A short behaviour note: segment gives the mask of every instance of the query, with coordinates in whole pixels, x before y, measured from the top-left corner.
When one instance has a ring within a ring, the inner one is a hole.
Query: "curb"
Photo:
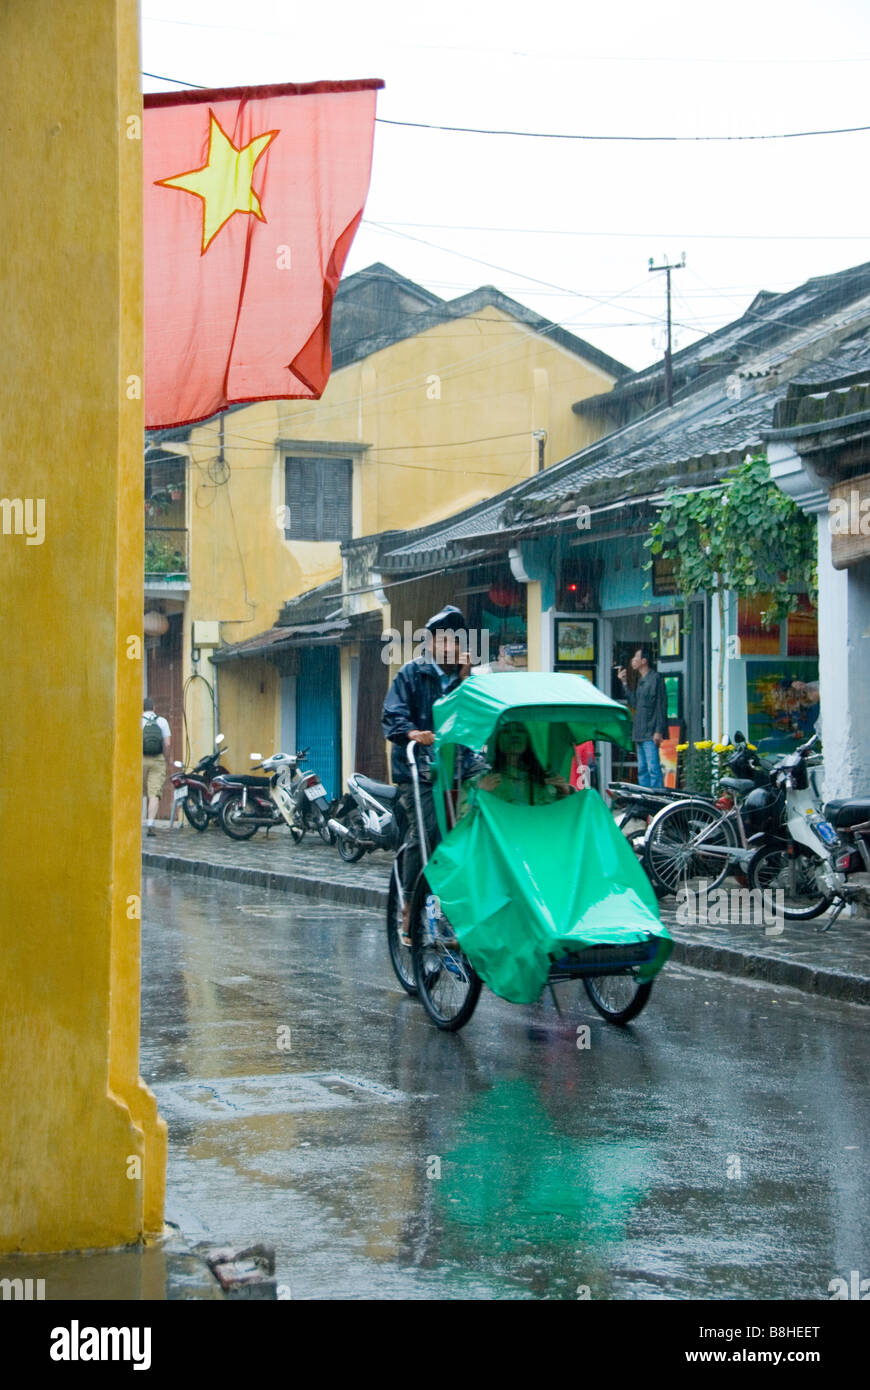
[[[142,856],[143,867],[164,869],[169,872],[183,873],[300,894],[346,904],[386,909],[389,890],[322,879],[295,873],[284,873],[254,868],[248,868],[222,863],[143,851]]]
[[[812,966],[786,957],[776,957],[685,940],[675,937],[671,959],[697,969],[711,971],[738,978],[751,979],[776,986],[794,988],[804,993],[860,1005],[870,1005],[870,978]]]
[[[870,1007],[870,977],[816,967],[797,960],[686,940],[674,935],[672,924],[666,923],[675,941],[671,959],[693,968],[795,989],[802,993]],[[142,864],[146,867],[294,893],[340,903],[378,909],[386,909],[388,889],[351,884],[294,873],[285,873],[143,851]]]

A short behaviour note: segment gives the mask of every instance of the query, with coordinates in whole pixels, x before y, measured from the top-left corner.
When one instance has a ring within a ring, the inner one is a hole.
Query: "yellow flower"
[[[676,751],[680,752],[684,751],[688,749],[689,745],[688,743],[681,743],[676,746]]]
[[[714,751],[718,754],[724,753],[728,749],[728,745],[720,743],[716,743],[713,745]]]
[[[750,750],[753,751],[757,751],[757,746],[750,743],[747,743],[746,747]]]
[[[695,742],[694,746],[696,750],[710,750],[713,746],[712,740],[706,740],[708,741]]]

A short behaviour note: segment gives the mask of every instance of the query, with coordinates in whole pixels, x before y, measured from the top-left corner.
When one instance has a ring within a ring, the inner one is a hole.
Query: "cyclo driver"
[[[400,668],[384,701],[382,724],[384,736],[392,743],[391,766],[393,780],[399,789],[398,800],[408,826],[407,844],[402,867],[404,898],[402,940],[404,945],[410,946],[409,930],[411,894],[422,866],[415,801],[406,753],[408,741],[415,741],[424,829],[429,853],[440,838],[435,812],[429,752],[434,741],[433,708],[435,701],[454,690],[469,673],[470,665],[466,647],[465,621],[462,612],[454,605],[448,605],[426,621],[427,651]]]

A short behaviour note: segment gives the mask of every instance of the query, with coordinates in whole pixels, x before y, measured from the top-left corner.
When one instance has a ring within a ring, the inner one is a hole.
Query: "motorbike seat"
[[[360,787],[371,795],[383,801],[392,801],[397,795],[398,789],[394,786],[373,780],[361,774],[356,774],[356,780]]]
[[[230,774],[227,779],[228,783],[256,787],[268,787],[271,783],[271,777],[267,776],[261,776],[254,774]]]
[[[857,798],[842,798],[830,801],[824,806],[824,815],[834,827],[845,828],[870,820],[870,799],[859,797]]]
[[[719,779],[719,785],[735,792],[739,795],[747,794],[755,789],[755,782],[751,779],[732,777],[726,776]]]

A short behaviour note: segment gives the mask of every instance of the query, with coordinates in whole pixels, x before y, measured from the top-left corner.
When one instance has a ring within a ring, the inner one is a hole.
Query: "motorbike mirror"
[[[262,761],[262,754],[256,752],[249,755],[251,761]]]
[[[216,746],[220,744],[224,741],[225,736],[220,732],[216,737],[215,742]]]
[[[745,735],[739,730],[735,730],[732,741],[735,743],[745,743],[746,741]]]

